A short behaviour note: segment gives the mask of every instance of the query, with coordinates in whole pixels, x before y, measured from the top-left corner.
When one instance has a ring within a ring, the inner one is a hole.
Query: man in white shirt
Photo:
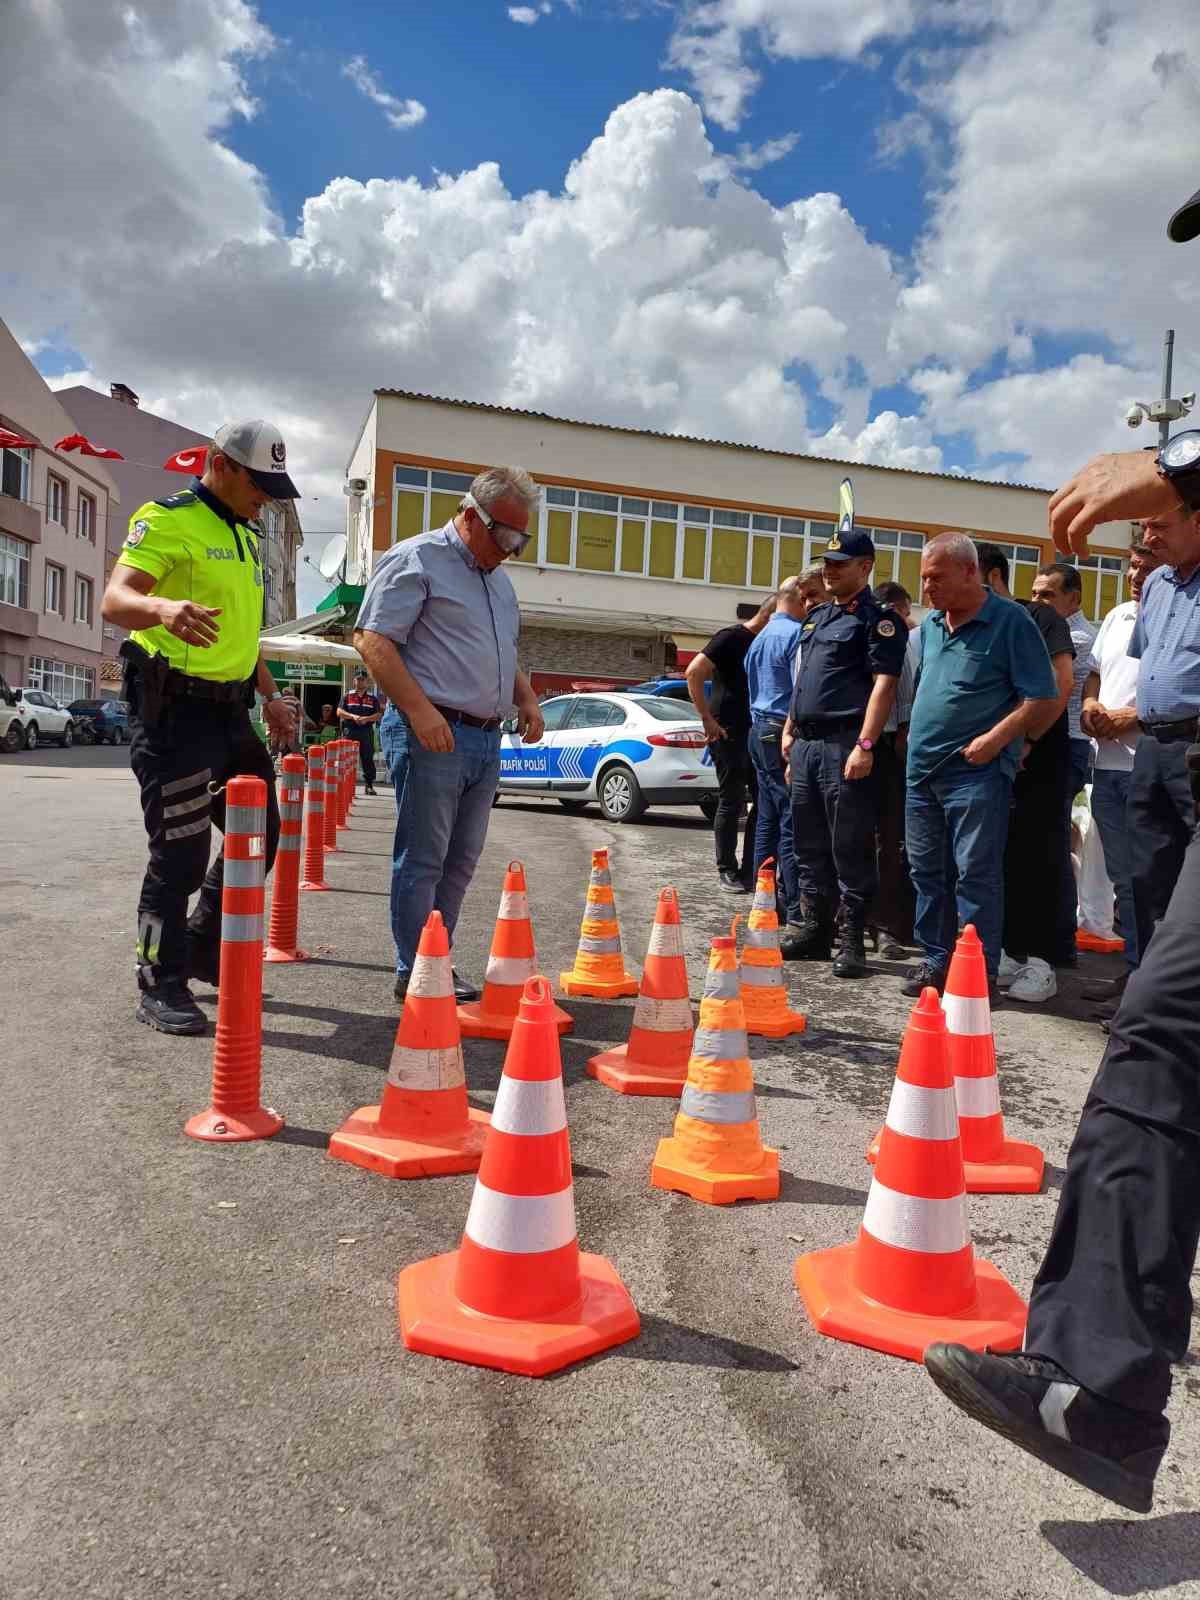
[[[1107,871],[1116,895],[1121,933],[1125,941],[1126,972],[1119,979],[1104,979],[1082,986],[1083,997],[1115,1003],[1140,958],[1135,920],[1126,807],[1136,745],[1140,735],[1135,703],[1140,660],[1126,654],[1145,578],[1162,562],[1145,544],[1131,545],[1129,573],[1131,600],[1115,607],[1102,621],[1089,655],[1081,705],[1081,727],[1093,738],[1096,752],[1091,801],[1092,816],[1099,831]]]

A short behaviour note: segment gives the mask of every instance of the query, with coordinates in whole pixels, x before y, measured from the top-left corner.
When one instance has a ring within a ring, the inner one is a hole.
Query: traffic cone
[[[560,985],[565,994],[610,998],[637,994],[639,981],[625,970],[619,928],[611,883],[611,876],[607,848],[592,851],[592,866],[577,952],[573,969],[560,974]]]
[[[394,1178],[415,1178],[477,1170],[489,1121],[488,1113],[468,1105],[454,998],[449,942],[441,913],[434,910],[425,922],[400,1018],[382,1103],[358,1109],[331,1137],[328,1150],[331,1156]]]
[[[620,1093],[678,1098],[686,1080],[693,1039],[693,1026],[678,900],[674,888],[661,888],[628,1042],[590,1058],[586,1071],[597,1080]]]
[[[351,747],[357,750],[356,742],[348,739],[342,739],[335,742],[338,750],[337,777],[337,831],[346,831],[349,826],[350,793],[348,787],[351,775],[349,765]]]
[[[334,740],[325,745],[326,755],[324,797],[324,848],[327,853],[339,851],[336,840],[339,810],[339,793],[342,782],[339,741]]]
[[[304,858],[303,877],[300,885],[301,891],[327,891],[329,887],[324,880],[324,819],[326,795],[326,768],[325,747],[314,743],[308,749],[304,820]]]
[[[481,1000],[458,1005],[458,1018],[463,1036],[475,1038],[507,1039],[511,1036],[525,982],[534,974],[537,959],[523,863],[514,859],[507,867]],[[555,1005],[554,1012],[557,1030],[561,1035],[573,1027],[573,1017]]]
[[[753,905],[748,919],[741,955],[740,990],[748,1034],[771,1038],[780,1038],[805,1031],[806,1016],[790,1009],[788,992],[784,984],[773,858],[769,858],[759,868]]]
[[[778,1151],[763,1147],[757,1117],[752,1069],[749,1061],[744,1013],[739,993],[736,942],[732,937],[713,938],[704,994],[673,1136],[659,1141],[650,1173],[654,1187],[682,1192],[709,1204],[725,1204],[742,1198],[773,1199],[779,1195]]]
[[[272,879],[272,896],[267,949],[263,959],[268,963],[290,963],[309,959],[307,953],[298,947],[299,885],[302,816],[305,776],[305,761],[302,755],[290,754],[282,758],[279,779],[280,832]]]
[[[579,1252],[559,1044],[550,984],[537,975],[526,982],[493,1110],[491,1123],[460,1249],[406,1267],[398,1277],[398,1312],[403,1340],[410,1350],[532,1376],[543,1375],[635,1337],[640,1330],[638,1314],[614,1267],[602,1257]]]
[[[975,1259],[967,1218],[962,1161],[945,1019],[934,987],[923,990],[906,1030],[878,1157],[857,1242],[799,1256],[794,1269],[795,1281],[814,1327],[830,1336],[919,1361],[929,1342],[944,1341],[1003,1351],[1020,1347],[1028,1309],[1015,1290],[990,1262]]]

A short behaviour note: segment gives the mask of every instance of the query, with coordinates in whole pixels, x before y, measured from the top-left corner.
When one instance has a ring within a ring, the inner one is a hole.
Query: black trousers
[[[368,729],[356,730],[353,735],[358,745],[358,752],[365,786],[373,787],[376,779],[376,770],[374,754],[374,726]]]
[[[709,746],[718,783],[718,803],[713,823],[714,845],[718,871],[727,871],[749,878],[754,870],[754,846],[757,818],[757,780],[748,749],[748,732],[736,733]],[[748,792],[750,807],[743,838],[740,865],[738,858],[738,839],[742,807]]]
[[[820,739],[797,738],[790,749],[792,837],[799,894],[834,902],[839,894],[846,913],[861,926],[878,887],[875,852],[875,831],[877,816],[877,775],[873,765],[869,776],[848,781],[843,774],[847,758],[856,745],[858,718],[853,726]]]
[[[152,726],[143,721],[136,674],[126,678],[130,703],[131,767],[139,783],[150,856],[138,904],[138,986],[149,989],[165,979],[187,976],[189,937],[215,954],[220,942],[223,854],[209,864],[212,822],[224,830],[225,793],[209,794],[209,782],[224,785],[231,776],[260,776],[267,785],[266,870],[273,864],[279,835],[279,815],[272,762],[264,743],[254,732],[246,706],[186,700],[171,703]],[[189,920],[188,901],[199,890],[199,900]]]
[[[874,766],[877,788],[876,853],[879,885],[872,914],[873,923],[901,944],[911,944],[914,937],[915,894],[909,873],[905,844],[906,779],[904,757],[897,753],[894,734],[883,734],[876,746]]]
[[[1144,953],[1157,921],[1164,915],[1178,879],[1193,828],[1193,803],[1186,765],[1187,740],[1160,743],[1147,733],[1137,743],[1127,805],[1131,873],[1139,950]]]
[[[1019,772],[1014,783],[1005,861],[1004,951],[1015,959],[1039,958],[1054,966],[1075,960],[1075,920],[1067,910],[1067,881],[1073,874],[1070,850],[1071,767],[1065,752],[1062,759],[1041,770]]]
[[[1025,1348],[1056,1360],[1081,1385],[1138,1411],[1161,1412],[1170,1391],[1170,1362],[1181,1360],[1187,1350],[1192,1306],[1189,1284],[1200,1236],[1200,839],[1193,834],[1169,906],[1122,997],[1107,1050],[1089,1094],[1071,1151],[1052,1237],[1031,1298]]]

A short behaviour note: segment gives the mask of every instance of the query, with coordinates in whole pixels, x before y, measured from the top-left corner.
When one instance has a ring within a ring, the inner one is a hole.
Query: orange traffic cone
[[[773,858],[768,858],[759,868],[753,905],[749,916],[741,956],[740,990],[748,1034],[778,1039],[805,1030],[805,1014],[790,1009],[788,994],[784,984]]]
[[[398,1277],[399,1324],[408,1349],[531,1376],[543,1375],[638,1335],[639,1317],[614,1267],[601,1256],[581,1253],[578,1246],[560,1053],[549,982],[537,975],[526,982],[494,1106],[489,1133],[460,1249],[407,1266]]]
[[[990,1262],[975,1259],[966,1210],[962,1160],[945,1022],[935,988],[924,989],[906,1030],[878,1158],[857,1242],[800,1256],[793,1274],[811,1320],[820,1333],[919,1361],[927,1344],[936,1341],[958,1342],[975,1349],[1013,1350],[1022,1344],[1027,1308],[1015,1290]]]
[[[607,998],[637,994],[639,981],[625,970],[619,928],[613,894],[607,848],[592,851],[592,866],[578,948],[573,969],[560,975],[560,985],[566,995],[584,995]]]
[[[523,864],[516,859],[508,864],[481,1000],[458,1005],[458,1017],[463,1036],[475,1038],[507,1039],[511,1036],[525,982],[534,974],[537,959]],[[573,1027],[573,1017],[555,1005],[554,1012],[557,1030],[561,1035]]]
[[[456,1016],[448,937],[440,912],[432,911],[423,929],[403,1009],[381,1104],[360,1108],[330,1137],[329,1155],[394,1178],[414,1178],[471,1171],[478,1169],[490,1115],[467,1104],[462,1052]]]
[[[628,1042],[592,1057],[587,1064],[587,1073],[620,1093],[678,1098],[686,1081],[693,1036],[692,1016],[678,902],[674,888],[660,890]]]
[[[736,942],[732,937],[713,938],[700,1016],[673,1136],[660,1140],[651,1169],[651,1182],[654,1187],[679,1191],[710,1204],[725,1204],[740,1199],[773,1199],[779,1195],[778,1151],[762,1146],[742,1004],[739,996]]]

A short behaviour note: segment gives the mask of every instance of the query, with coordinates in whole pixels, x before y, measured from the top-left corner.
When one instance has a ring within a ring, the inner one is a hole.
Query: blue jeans
[[[1113,885],[1119,912],[1120,932],[1125,941],[1125,959],[1131,970],[1138,965],[1137,930],[1133,895],[1129,830],[1126,813],[1131,773],[1125,770],[1095,769],[1092,781],[1091,807],[1094,824],[1098,828],[1107,873]]]
[[[944,972],[948,966],[960,924],[973,923],[983,944],[989,976],[994,979],[999,967],[1004,907],[1004,861],[1012,786],[1011,776],[994,761],[984,766],[940,774],[908,786],[906,804],[906,848],[916,895],[915,935],[929,963]]]
[[[763,860],[774,857],[776,863],[778,888],[787,922],[798,922],[801,917],[794,856],[790,790],[784,776],[784,764],[780,748],[783,723],[759,721],[750,729],[749,748],[757,779],[758,795],[754,856],[754,865],[756,873]]]
[[[484,845],[499,774],[500,733],[457,724],[452,729],[456,748],[451,753],[432,753],[420,747],[406,721],[391,707],[380,724],[381,746],[396,796],[397,818],[394,841],[390,907],[398,976],[410,973],[422,929],[432,909],[440,910],[452,942],[460,909]]]

